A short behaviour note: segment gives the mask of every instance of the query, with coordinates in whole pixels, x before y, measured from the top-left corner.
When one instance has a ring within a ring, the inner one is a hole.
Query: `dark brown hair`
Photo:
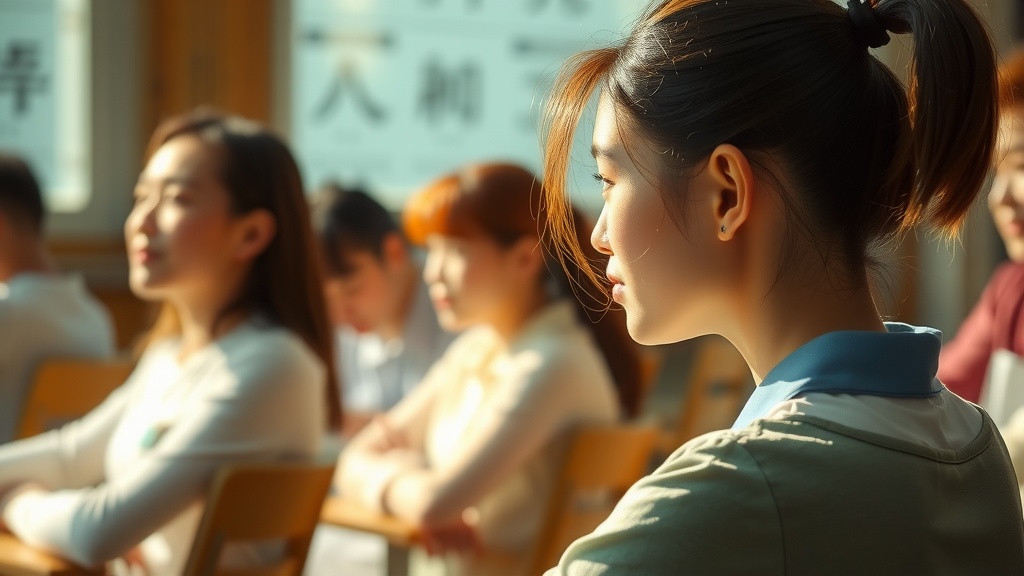
[[[551,198],[552,227],[570,255],[583,258],[572,233],[565,191],[572,137],[590,95],[599,87],[613,101],[629,152],[630,135],[665,153],[656,175],[692,174],[719,144],[729,143],[744,151],[757,173],[772,181],[796,223],[830,259],[834,254],[853,278],[862,278],[870,247],[927,221],[949,236],[956,234],[986,175],[995,141],[997,110],[995,62],[990,39],[975,12],[963,0],[878,0],[871,15],[889,32],[912,33],[916,46],[908,90],[866,47],[846,10],[829,0],[667,0],[656,5],[618,46],[582,52],[568,61],[558,77],[546,110],[545,172]],[[683,226],[675,212],[682,199],[662,191],[678,227]]]
[[[355,252],[368,252],[379,260],[383,258],[384,244],[387,237],[392,234],[401,235],[399,227],[392,215],[368,193],[358,188],[347,188],[331,181],[320,187],[314,194],[310,202],[314,229],[319,241],[321,258],[328,276],[348,276],[356,271],[352,258]]]
[[[341,422],[341,399],[336,382],[332,341],[322,289],[321,273],[299,170],[287,146],[277,137],[258,124],[239,117],[224,116],[207,112],[197,112],[171,118],[160,124],[150,140],[147,157],[151,157],[164,144],[177,137],[193,136],[220,150],[220,177],[230,197],[230,208],[233,214],[240,215],[259,209],[267,210],[276,219],[276,232],[268,247],[253,261],[248,277],[236,299],[220,312],[220,318],[237,311],[259,311],[278,324],[298,335],[323,363],[327,372],[326,391],[330,427],[338,429]],[[145,339],[146,343],[180,331],[180,322],[173,307],[164,303],[153,328]]]
[[[45,207],[41,191],[37,180],[28,164],[21,158],[12,154],[0,151],[0,211],[4,212],[12,222],[21,224],[28,230],[36,234],[41,234],[45,216]]]
[[[548,199],[542,184],[528,171],[516,165],[495,163],[472,165],[438,179],[410,199],[403,214],[404,229],[411,242],[422,245],[431,233],[457,237],[486,238],[506,247],[525,237],[536,237],[549,257],[554,247],[545,228],[538,225],[546,220]],[[585,272],[568,259],[564,270],[546,258],[547,267],[563,295],[574,297],[578,319],[589,328],[607,364],[617,388],[622,411],[630,418],[639,411],[641,369],[639,355],[625,328],[624,316],[620,310],[608,310],[601,292]],[[587,246],[590,227],[576,210],[570,206],[571,226],[578,242]],[[586,261],[595,263],[607,258],[592,249],[585,252]]]

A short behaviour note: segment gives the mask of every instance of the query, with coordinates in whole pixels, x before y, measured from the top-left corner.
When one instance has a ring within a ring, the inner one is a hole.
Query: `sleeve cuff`
[[[30,537],[29,531],[32,515],[32,510],[45,495],[43,491],[36,489],[24,492],[14,497],[7,505],[4,510],[3,519],[8,529],[21,540],[31,545],[38,546],[39,544]]]

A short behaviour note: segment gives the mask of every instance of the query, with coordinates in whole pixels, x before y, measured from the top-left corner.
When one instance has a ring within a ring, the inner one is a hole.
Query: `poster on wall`
[[[14,153],[26,159],[40,181],[50,210],[68,212],[82,210],[88,200],[90,158],[87,145],[89,108],[88,71],[88,0],[0,0],[0,149]]]
[[[363,0],[295,0],[293,18],[291,133],[308,188],[333,180],[370,189],[392,208],[397,208],[412,191],[440,175],[471,161],[501,160],[520,163],[537,172],[542,157],[537,129],[541,119],[541,101],[564,59],[575,52],[619,39],[632,21],[640,4],[632,1],[584,0],[397,0],[386,2]],[[589,135],[578,146],[589,150]]]

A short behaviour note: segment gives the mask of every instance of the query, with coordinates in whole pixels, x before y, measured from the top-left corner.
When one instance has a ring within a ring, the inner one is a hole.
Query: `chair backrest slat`
[[[700,340],[682,411],[674,437],[669,439],[664,449],[668,453],[693,438],[712,431],[727,428],[731,425],[754,389],[753,378],[744,359],[731,343],[720,337],[705,337]]]
[[[540,574],[557,563],[563,551],[576,539],[589,533],[608,516],[611,510],[628,488],[645,475],[658,438],[658,430],[652,426],[630,425],[585,426],[575,432],[570,442],[564,466],[558,478],[549,504],[545,522],[537,538],[529,574]]]
[[[113,391],[125,382],[133,369],[133,363],[125,360],[55,359],[42,363],[37,371],[23,409],[16,437],[25,438],[39,434],[82,416],[97,406]]]
[[[299,576],[304,566],[309,544],[333,475],[333,466],[282,463],[276,464],[230,466],[221,471],[213,484],[185,571],[186,576]],[[224,546],[237,541],[281,541],[285,545],[283,558],[272,566],[241,570],[218,569],[217,565]]]

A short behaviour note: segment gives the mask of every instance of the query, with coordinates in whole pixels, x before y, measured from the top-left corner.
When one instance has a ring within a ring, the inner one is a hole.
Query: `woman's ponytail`
[[[980,189],[989,169],[995,146],[998,117],[998,89],[994,50],[984,24],[970,6],[962,0],[880,0],[874,10],[887,30],[897,33],[912,33],[915,44],[908,93],[911,127],[909,153],[904,162],[910,162],[914,185],[905,198],[900,217],[902,230],[926,221],[950,237],[957,232]],[[891,170],[903,170],[909,167],[893,163]]]

